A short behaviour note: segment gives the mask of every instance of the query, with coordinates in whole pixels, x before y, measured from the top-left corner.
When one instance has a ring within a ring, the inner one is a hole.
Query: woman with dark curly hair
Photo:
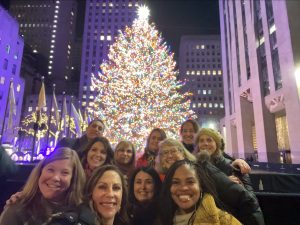
[[[202,166],[191,161],[185,159],[176,162],[172,165],[167,174],[164,181],[161,193],[161,198],[160,223],[164,225],[198,225],[202,224],[227,225],[239,225],[241,224],[234,216],[223,210],[217,207],[216,201],[218,201],[215,188],[206,173],[204,168],[199,168]],[[222,205],[220,202],[218,205]]]

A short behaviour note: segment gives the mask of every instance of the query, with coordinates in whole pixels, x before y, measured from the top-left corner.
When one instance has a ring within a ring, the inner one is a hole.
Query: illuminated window
[[[220,108],[224,108],[224,107],[223,103],[220,103]]]
[[[212,103],[209,103],[209,108],[212,108]]]
[[[197,75],[200,75],[200,71],[197,71]]]
[[[108,42],[109,41],[111,40],[111,36],[109,34],[107,37]]]
[[[190,71],[186,71],[186,75],[190,75]]]
[[[214,69],[212,73],[214,75],[216,75],[216,71]]]
[[[214,103],[214,107],[217,108],[218,108],[218,103]]]
[[[196,108],[196,104],[194,102],[192,105],[193,108]]]
[[[86,102],[82,102],[82,106],[86,106]]]
[[[203,90],[203,94],[206,95],[207,93],[207,91],[205,90]]]
[[[49,64],[52,64],[53,62],[54,61],[49,61]]]
[[[32,107],[28,107],[28,112],[32,112]]]
[[[0,81],[1,84],[4,84],[5,82],[5,77],[1,76]]]
[[[218,75],[222,75],[222,71],[220,70],[218,70]]]
[[[202,107],[201,106],[201,103],[198,103],[198,108]]]
[[[6,51],[9,55],[10,51],[10,47],[11,49],[10,45],[6,45]]]
[[[206,108],[207,107],[207,103],[203,103],[203,107]]]
[[[211,71],[209,69],[207,72],[207,75],[210,75],[211,73]]]
[[[52,66],[48,66],[48,69],[52,69]]]
[[[87,90],[87,86],[83,86],[83,90],[86,91]]]
[[[68,76],[65,76],[65,80],[68,80]]]
[[[206,73],[203,69],[202,74],[202,75],[206,75]]]
[[[48,74],[51,75],[53,73],[50,71],[48,71]]]
[[[196,49],[200,49],[200,46],[198,45],[196,45]]]
[[[82,98],[85,99],[86,99],[86,95],[83,95]]]
[[[90,95],[89,98],[90,99],[94,99],[94,96]]]
[[[195,75],[195,71],[193,71],[192,70],[191,75]]]
[[[201,49],[205,49],[205,45],[201,45]]]
[[[101,35],[100,38],[100,40],[104,40],[105,39],[103,35]]]

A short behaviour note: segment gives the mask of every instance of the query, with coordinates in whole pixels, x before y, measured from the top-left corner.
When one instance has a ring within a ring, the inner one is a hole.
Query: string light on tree
[[[108,128],[106,135],[114,144],[123,139],[131,140],[140,150],[144,144],[145,139],[153,128],[158,127],[163,129],[173,136],[177,135],[180,124],[188,118],[194,116],[194,112],[189,110],[190,104],[189,97],[192,93],[187,93],[181,94],[179,91],[183,84],[176,79],[178,73],[174,59],[174,54],[172,54],[153,23],[149,24],[148,20],[149,14],[149,10],[146,6],[142,6],[137,9],[139,17],[133,21],[132,27],[126,27],[124,31],[120,31],[113,44],[110,47],[107,61],[103,62],[97,75],[92,75],[92,87],[99,95],[95,98],[94,107],[89,109],[105,121]]]

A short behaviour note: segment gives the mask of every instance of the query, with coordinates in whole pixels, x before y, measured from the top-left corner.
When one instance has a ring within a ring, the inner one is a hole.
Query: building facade
[[[196,35],[192,36],[182,36],[181,38],[179,54],[179,79],[184,82],[183,91],[188,91],[192,93],[191,102],[191,108],[196,114],[198,118],[198,121],[201,127],[209,127],[220,130],[220,121],[224,116],[223,87],[223,78],[221,60],[220,36],[216,35]]]
[[[220,23],[221,29],[222,61],[223,66],[225,114],[223,134],[226,138],[227,151],[237,157],[253,157],[262,162],[300,163],[300,121],[298,117],[300,113],[299,90],[300,86],[295,75],[300,62],[299,57],[299,23],[297,19],[300,7],[298,1],[247,0],[235,1],[219,0]]]
[[[1,139],[2,143],[8,143],[13,144],[13,139],[17,134],[18,130],[14,129],[13,128],[19,125],[21,113],[23,97],[24,87],[24,81],[22,77],[20,77],[20,71],[23,52],[24,42],[22,38],[19,34],[19,24],[5,9],[0,6],[0,19],[1,23],[0,30],[0,131]],[[13,83],[16,107],[15,112],[17,113],[12,117],[12,129],[8,125],[9,117],[9,113],[11,106],[9,103],[10,85],[12,81]]]
[[[103,60],[107,59],[107,55],[109,50],[109,45],[113,43],[115,38],[119,34],[119,30],[124,30],[125,26],[130,26],[136,16],[136,11],[139,0],[125,0],[121,1],[117,0],[109,0],[105,1],[99,0],[87,0],[86,3],[84,29],[82,49],[81,71],[80,76],[79,99],[83,108],[89,106],[93,106],[94,99],[97,95],[91,87],[91,77],[93,72],[96,75]]]
[[[46,74],[40,74],[45,77],[45,80],[49,83],[55,80],[57,84],[57,90],[60,94],[63,91],[72,91],[70,90],[66,90],[66,86],[70,84],[72,65],[72,59],[71,55],[75,36],[75,28],[77,8],[77,4],[76,0],[67,0],[69,1],[55,0],[51,1],[47,0],[42,0],[38,1],[34,0],[12,0],[10,4],[10,12],[20,24],[20,32],[22,35],[26,44],[28,44],[33,52],[43,55],[47,60],[47,69]]]

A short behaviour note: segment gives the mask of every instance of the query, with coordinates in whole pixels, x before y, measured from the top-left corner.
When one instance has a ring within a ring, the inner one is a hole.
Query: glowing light
[[[138,19],[144,21],[148,21],[150,15],[150,11],[148,7],[144,5],[140,6],[138,8]]]
[[[178,73],[174,59],[174,55],[163,40],[160,33],[156,29],[154,24],[150,24],[145,20],[141,22],[140,17],[147,14],[139,13],[139,18],[134,21],[132,27],[126,27],[124,31],[120,31],[113,44],[109,47],[108,60],[103,62],[100,67],[98,74],[92,74],[92,85],[95,94],[98,94],[88,109],[93,115],[104,120],[107,127],[105,135],[113,144],[123,140],[128,140],[133,142],[136,146],[138,151],[144,149],[144,143],[151,130],[156,127],[162,128],[167,132],[168,136],[176,136],[181,123],[185,120],[195,115],[190,108],[190,99],[191,93],[182,93],[181,88],[184,83],[177,80]],[[146,7],[140,6],[139,11],[147,11]]]

